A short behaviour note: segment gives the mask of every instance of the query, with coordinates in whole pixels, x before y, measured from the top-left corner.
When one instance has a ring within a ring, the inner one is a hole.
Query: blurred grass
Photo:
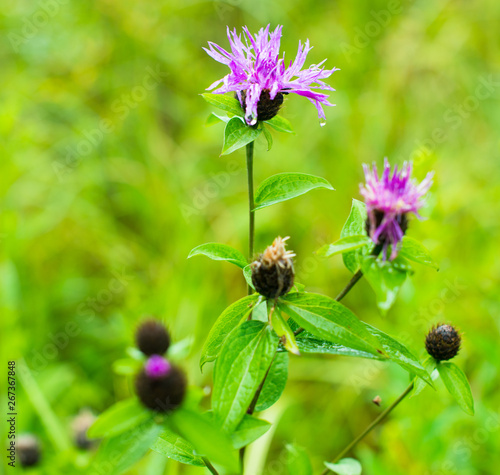
[[[404,340],[423,355],[423,336],[433,322],[454,322],[464,333],[464,347],[457,361],[470,378],[477,409],[475,418],[464,415],[441,388],[405,402],[390,419],[355,450],[369,475],[492,474],[500,463],[499,364],[500,305],[498,298],[500,263],[498,258],[500,182],[499,29],[500,5],[497,1],[329,2],[324,1],[138,2],[101,1],[60,3],[56,0],[36,4],[26,1],[1,6],[4,41],[0,49],[3,82],[0,113],[2,209],[0,234],[1,326],[3,361],[24,357],[49,402],[66,428],[81,406],[100,411],[131,392],[130,380],[112,374],[111,365],[132,342],[134,329],[142,314],[156,314],[168,324],[176,341],[194,333],[196,343],[184,364],[193,385],[210,385],[210,371],[200,375],[197,362],[204,337],[222,309],[246,291],[237,268],[201,258],[185,260],[191,248],[206,241],[224,242],[246,250],[246,183],[243,152],[220,158],[222,126],[203,126],[211,108],[199,96],[209,84],[226,74],[225,68],[208,57],[201,48],[210,40],[226,46],[226,26],[255,30],[268,23],[284,25],[283,49],[291,59],[299,41],[309,38],[314,47],[307,61],[341,68],[329,81],[335,88],[325,127],[320,129],[314,108],[303,98],[289,96],[282,112],[294,125],[297,136],[275,135],[274,149],[267,153],[263,141],[256,145],[256,182],[278,172],[297,171],[327,177],[337,191],[318,191],[257,213],[257,250],[266,247],[276,235],[291,235],[290,246],[297,254],[298,281],[333,297],[349,277],[340,259],[318,260],[312,253],[324,243],[336,240],[362,178],[361,164],[388,158],[394,163],[413,158],[419,179],[431,168],[437,173],[423,221],[412,221],[409,233],[424,242],[442,266],[439,273],[423,267],[406,283],[397,304],[384,319],[375,308],[373,294],[362,281],[345,300],[361,318]],[[380,412],[370,401],[378,393],[386,405],[406,386],[407,376],[397,368],[355,359],[293,358],[286,394],[274,413],[279,421],[263,473],[283,474],[283,444],[295,441],[309,450],[317,470]],[[18,430],[39,433],[46,449],[46,461],[59,460],[27,396],[18,391]],[[162,462],[152,457],[130,473],[153,473]],[[202,469],[176,467],[168,463],[166,473],[201,473]],[[0,399],[6,408],[5,390]]]

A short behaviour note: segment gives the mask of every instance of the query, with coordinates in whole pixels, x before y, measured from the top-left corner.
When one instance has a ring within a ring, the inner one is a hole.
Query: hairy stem
[[[209,460],[205,457],[202,457],[203,461],[210,472],[215,475],[219,475],[218,471],[213,466]]]
[[[246,152],[247,174],[248,186],[249,208],[249,259],[253,260],[254,250],[255,226],[254,195],[253,172],[253,162],[254,142],[250,142],[250,143],[246,145]],[[249,295],[253,293],[253,289],[248,285],[248,291]]]
[[[386,409],[359,435],[343,450],[336,456],[332,463],[336,463],[352,450],[364,437],[368,434],[382,421],[391,413],[406,396],[410,393],[414,386],[414,382],[412,382],[399,397],[395,400],[393,404]],[[322,473],[322,475],[326,475],[329,471],[328,467]]]

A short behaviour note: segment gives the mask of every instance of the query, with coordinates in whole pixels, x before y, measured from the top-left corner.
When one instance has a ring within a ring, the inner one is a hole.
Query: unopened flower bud
[[[435,360],[440,361],[449,360],[456,356],[459,351],[461,342],[461,337],[457,330],[453,326],[445,324],[434,326],[426,337],[425,345],[427,351]]]
[[[157,355],[153,355],[146,363],[145,367],[138,375],[135,383],[137,395],[141,401],[147,408],[160,412],[168,412],[174,410],[182,404],[186,393],[187,383],[184,373],[177,367],[171,364],[163,358]]]
[[[142,323],[136,331],[136,340],[137,346],[141,352],[148,356],[154,355],[161,355],[165,353],[170,345],[170,336],[165,326],[159,320],[150,319]]]
[[[74,440],[77,447],[83,450],[89,450],[95,445],[96,441],[92,440],[87,437],[87,432],[90,427],[94,422],[96,418],[94,414],[88,409],[82,409],[79,413],[74,419],[72,423],[72,427]]]
[[[294,268],[292,259],[295,255],[293,252],[285,250],[285,244],[286,238],[277,237],[274,241],[257,260],[252,263],[252,282],[257,292],[268,298],[277,298],[289,292],[293,285],[294,281]]]
[[[41,451],[39,439],[35,436],[31,435],[21,435],[18,439],[16,443],[16,453],[20,463],[24,467],[29,467],[37,465],[40,460],[41,456]]]

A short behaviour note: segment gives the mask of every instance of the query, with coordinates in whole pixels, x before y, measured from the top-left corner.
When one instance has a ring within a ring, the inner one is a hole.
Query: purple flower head
[[[171,365],[166,359],[159,355],[152,355],[147,359],[145,366],[145,372],[148,377],[155,378],[160,378],[165,376],[169,373],[171,369]]]
[[[375,163],[372,171],[367,164],[363,165],[366,181],[366,185],[360,185],[360,192],[365,200],[368,216],[367,228],[370,236],[374,243],[383,245],[383,258],[387,259],[387,247],[391,244],[391,251],[390,260],[394,260],[398,253],[398,247],[407,228],[407,213],[413,213],[420,219],[418,211],[424,204],[424,196],[432,184],[433,173],[429,173],[419,185],[411,178],[412,164],[405,162],[399,171],[396,164],[391,177],[391,168],[389,162],[385,158],[383,175],[379,178]]]
[[[330,76],[337,68],[327,70],[322,66],[326,59],[317,65],[313,65],[306,69],[302,70],[308,53],[311,49],[308,39],[303,45],[299,40],[298,52],[295,60],[286,67],[284,55],[279,59],[280,40],[282,35],[282,26],[278,26],[272,33],[269,24],[265,29],[262,29],[253,37],[247,27],[243,27],[244,35],[243,41],[236,31],[227,30],[231,53],[209,41],[209,49],[204,48],[207,53],[217,61],[227,65],[231,70],[229,74],[214,83],[207,89],[211,90],[219,86],[213,93],[220,93],[235,92],[242,106],[245,110],[245,119],[248,125],[255,125],[257,120],[267,120],[276,114],[283,100],[282,94],[294,93],[306,97],[316,106],[323,126],[325,117],[322,105],[332,106],[327,99],[329,95],[312,90],[315,88],[334,91],[334,89],[322,81]],[[258,109],[259,101],[271,103],[271,108],[274,114],[264,119],[262,107]]]

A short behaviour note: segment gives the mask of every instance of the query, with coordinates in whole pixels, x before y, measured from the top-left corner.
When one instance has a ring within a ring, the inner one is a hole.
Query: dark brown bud
[[[164,325],[159,320],[150,319],[142,323],[136,331],[136,340],[137,346],[145,355],[150,356],[154,354],[161,355],[165,353],[170,345],[170,336]]]
[[[265,90],[261,92],[259,100],[257,104],[257,121],[264,121],[269,120],[277,115],[284,101],[283,93],[278,93],[272,101],[271,99],[269,90]],[[242,106],[245,111],[246,108],[246,91],[241,91],[241,96]]]
[[[29,467],[37,465],[40,460],[41,456],[41,452],[40,443],[38,438],[32,435],[21,435],[18,439],[16,443],[16,453],[21,466],[25,467]]]
[[[174,410],[181,405],[184,399],[187,387],[187,381],[183,371],[173,365],[171,365],[167,374],[160,377],[149,377],[144,368],[138,375],[135,383],[137,395],[141,401],[147,408],[160,412],[169,412]]]
[[[87,409],[83,409],[74,419],[72,423],[72,427],[74,440],[77,447],[83,450],[89,450],[96,444],[96,440],[89,439],[87,436],[87,432],[90,427],[94,422],[96,418],[92,412]]]
[[[252,263],[252,282],[257,292],[268,298],[277,298],[289,292],[293,286],[294,280],[294,268],[292,259],[295,255],[293,252],[285,250],[285,242],[287,238],[283,239],[278,236],[274,241],[257,260]]]
[[[445,324],[441,324],[432,328],[426,337],[425,345],[427,351],[435,360],[440,361],[449,360],[456,356],[459,351],[461,342],[461,337],[457,330],[453,326]]]

